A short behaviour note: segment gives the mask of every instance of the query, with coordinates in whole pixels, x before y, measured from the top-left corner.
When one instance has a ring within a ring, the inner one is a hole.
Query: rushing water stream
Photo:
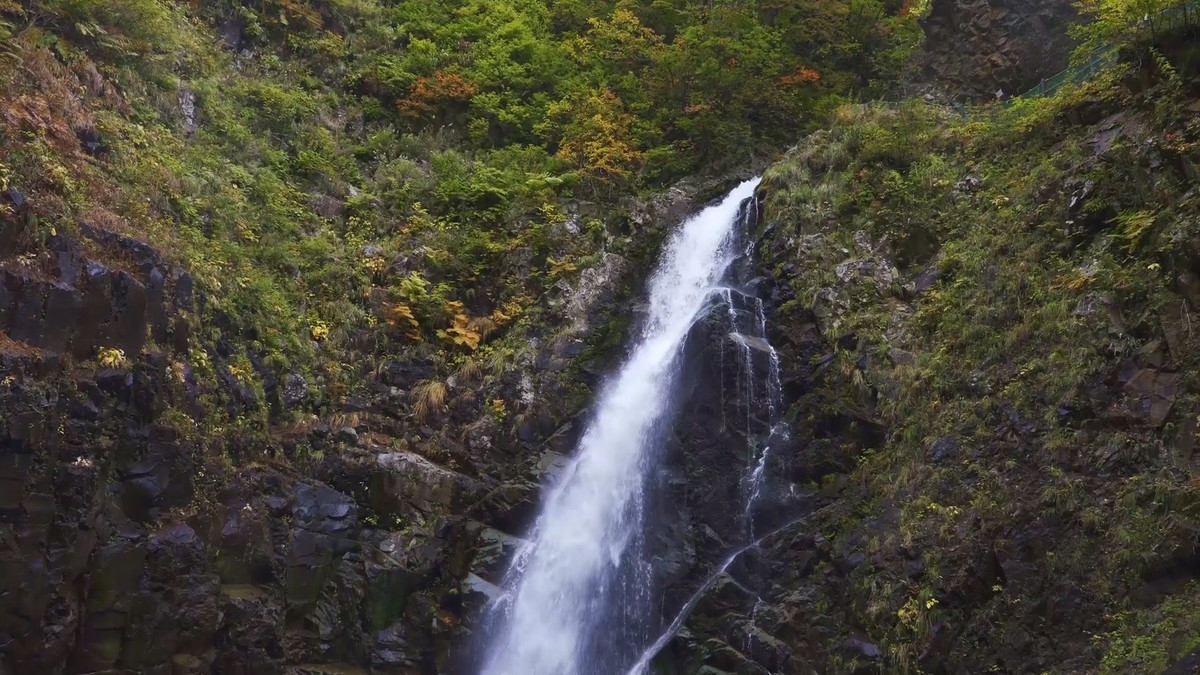
[[[765,323],[761,301],[752,300],[749,309],[757,337],[736,332],[739,323],[731,290],[722,285],[732,262],[743,253],[736,245],[739,220],[758,183],[757,178],[740,184],[725,199],[684,222],[669,240],[650,284],[648,315],[626,362],[604,389],[571,463],[548,492],[539,519],[506,574],[503,593],[488,610],[493,632],[482,670],[482,675],[613,675],[630,669],[641,670],[669,635],[650,635],[661,626],[656,611],[658,599],[653,596],[653,572],[645,544],[646,485],[655,465],[669,419],[685,341],[696,323],[717,303],[727,303],[735,332],[730,336],[742,346],[748,387],[754,388],[753,350],[768,352],[770,367],[765,386],[777,390],[767,397],[773,407],[779,384],[778,359],[763,339]],[[762,444],[749,459],[746,479],[747,548],[754,538],[749,512],[761,489],[762,471],[772,437],[780,432],[771,421]]]

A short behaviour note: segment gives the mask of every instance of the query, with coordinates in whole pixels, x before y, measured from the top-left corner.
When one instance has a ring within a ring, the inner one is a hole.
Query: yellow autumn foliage
[[[444,330],[438,331],[438,336],[456,345],[464,346],[473,351],[478,348],[482,337],[477,326],[472,325],[472,320],[463,313],[457,313],[454,318],[450,327]]]
[[[585,97],[569,102],[557,104],[556,113],[566,112],[570,119],[564,130],[558,153],[559,158],[572,163],[584,173],[605,180],[626,179],[642,161],[644,154],[633,145],[632,132],[633,117],[625,109],[624,104],[616,94],[606,89],[593,91]]]
[[[384,303],[382,310],[382,317],[387,325],[396,328],[407,328],[406,334],[410,339],[419,340],[420,336],[419,330],[420,326],[410,306],[404,303]]]
[[[98,354],[98,361],[102,367],[112,369],[128,367],[128,361],[123,350],[115,348],[102,348]]]

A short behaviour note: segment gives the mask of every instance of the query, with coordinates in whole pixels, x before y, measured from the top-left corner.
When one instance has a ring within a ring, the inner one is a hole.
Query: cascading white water
[[[758,178],[741,183],[724,200],[684,222],[670,240],[650,285],[648,317],[628,360],[602,394],[593,419],[581,439],[572,463],[552,488],[526,545],[519,551],[505,580],[505,592],[490,610],[498,632],[488,648],[482,675],[610,675],[628,665],[606,660],[593,635],[615,616],[621,621],[648,621],[650,574],[648,561],[633,559],[641,555],[643,486],[651,465],[656,428],[668,409],[683,345],[736,256],[732,241],[740,205],[753,194]],[[643,645],[623,645],[636,655]]]
[[[741,555],[757,547],[765,540],[797,522],[793,520],[777,525],[764,536],[755,531],[755,509],[763,495],[767,464],[770,459],[772,447],[789,439],[789,426],[779,416],[783,402],[780,356],[768,340],[766,312],[762,299],[728,287],[722,294],[728,310],[729,324],[736,331],[728,335],[738,356],[735,384],[737,400],[746,407],[745,426],[744,430],[751,456],[747,459],[753,467],[744,479],[747,487],[743,509],[743,524],[747,541],[729,553],[689,597],[663,632],[645,648],[623,675],[646,675],[653,660],[679,632],[695,607],[713,585]],[[755,365],[757,350],[766,356],[765,376],[761,393],[756,385],[761,376]],[[763,600],[756,595],[756,602],[749,618],[752,627]],[[753,244],[749,241],[743,255],[748,260],[753,258]],[[737,331],[748,330],[749,334]]]

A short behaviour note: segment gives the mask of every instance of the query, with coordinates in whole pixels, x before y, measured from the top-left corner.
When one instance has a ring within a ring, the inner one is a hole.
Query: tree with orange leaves
[[[445,114],[448,108],[469,100],[477,91],[476,85],[456,73],[437,70],[431,77],[419,77],[412,83],[408,96],[397,101],[396,107],[401,115],[416,120],[428,119],[439,114]]]
[[[803,68],[796,72],[783,76],[779,80],[780,85],[790,86],[810,84],[815,84],[821,80],[821,76],[819,72],[813,69],[807,68]]]

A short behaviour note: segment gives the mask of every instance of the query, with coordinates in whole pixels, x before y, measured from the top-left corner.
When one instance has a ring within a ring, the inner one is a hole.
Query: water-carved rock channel
[[[767,313],[746,277],[753,251],[750,234],[757,216],[756,179],[742,183],[720,202],[685,221],[670,237],[649,286],[648,307],[622,367],[607,381],[569,465],[547,486],[541,513],[517,552],[486,613],[476,669],[484,675],[602,675],[643,673],[679,630],[696,602],[740,555],[801,510],[802,498],[794,488],[768,489],[766,471],[772,447],[788,438],[783,420],[779,357],[767,339]],[[678,474],[685,453],[707,454],[703,461],[724,476],[704,487],[710,493],[698,503]],[[693,520],[702,520],[709,542],[697,542],[687,531]],[[696,581],[682,578],[700,571]]]

